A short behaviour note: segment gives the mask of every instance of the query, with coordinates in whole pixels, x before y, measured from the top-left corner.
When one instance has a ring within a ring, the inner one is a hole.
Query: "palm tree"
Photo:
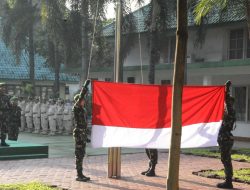
[[[54,93],[56,97],[59,97],[60,77],[60,64],[62,61],[61,54],[60,52],[62,51],[64,43],[63,42],[65,22],[64,18],[66,13],[66,0],[55,0],[53,1],[49,0],[45,0],[43,1],[42,10],[42,18],[44,22],[43,22],[46,28],[47,36],[48,53],[47,56],[49,64],[53,66],[55,70],[55,76]]]
[[[2,20],[3,30],[2,34],[4,43],[5,42],[6,46],[11,48],[16,58],[16,62],[19,63],[21,54],[23,50],[28,50],[29,55],[30,77],[30,81],[33,87],[35,86],[35,75],[34,71],[35,67],[34,52],[35,51],[34,46],[33,38],[34,32],[34,25],[37,17],[36,12],[37,9],[35,5],[32,0],[15,0],[11,1],[5,1],[2,16],[3,16]]]
[[[239,15],[246,18],[248,30],[248,35],[250,40],[250,1],[248,0],[199,0],[196,5],[194,10],[195,20],[197,24],[201,24],[202,23],[202,19],[210,14],[213,10],[217,10],[221,12],[222,16],[224,12],[225,11],[229,8],[230,8],[230,10],[235,12]]]

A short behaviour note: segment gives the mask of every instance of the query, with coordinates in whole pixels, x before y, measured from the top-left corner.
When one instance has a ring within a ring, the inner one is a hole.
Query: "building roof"
[[[244,12],[244,5],[239,3],[237,4],[229,5],[227,9],[222,12],[218,9],[215,8],[205,19],[205,23],[211,25],[216,24],[227,23],[243,21],[246,19]],[[150,4],[147,5],[137,10],[132,13],[134,18],[135,28],[136,28],[134,32],[137,33],[142,32],[146,32],[147,30],[145,24],[145,19],[146,19],[150,9]],[[167,21],[167,28],[170,29],[175,29],[176,27],[176,3],[169,3],[168,7],[166,8],[168,9],[167,14],[168,14]],[[104,36],[114,36],[115,24],[115,22],[109,24],[104,27],[103,32]],[[194,17],[192,8],[188,8],[188,26],[195,26]]]
[[[6,46],[2,40],[0,38],[0,79],[7,80],[29,80],[29,57],[27,52],[23,51],[21,55],[20,63],[16,63],[15,57],[10,49],[6,47]],[[55,76],[54,69],[50,67],[46,64],[46,60],[41,56],[37,55],[35,55],[35,80],[42,80],[53,81],[55,80]],[[79,81],[79,77],[69,74],[64,73],[60,73],[60,81],[69,82],[75,82]]]

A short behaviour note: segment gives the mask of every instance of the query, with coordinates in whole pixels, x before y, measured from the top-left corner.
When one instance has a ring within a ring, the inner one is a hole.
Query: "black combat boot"
[[[156,176],[155,172],[155,168],[156,164],[153,164],[153,162],[149,170],[145,175],[146,176],[151,177]]]
[[[149,163],[149,168],[145,171],[141,172],[141,175],[145,175],[148,171],[149,172],[150,169],[152,164],[151,163],[150,161]]]
[[[6,136],[7,135],[1,135],[1,146],[8,146],[10,145],[5,142]]]
[[[77,170],[77,176],[76,181],[81,181],[85,182],[89,180],[90,180],[90,178],[85,176],[82,174],[82,170]]]
[[[218,188],[227,189],[233,189],[233,187],[232,180],[230,179],[226,179],[225,182],[221,183],[218,183],[217,186]]]

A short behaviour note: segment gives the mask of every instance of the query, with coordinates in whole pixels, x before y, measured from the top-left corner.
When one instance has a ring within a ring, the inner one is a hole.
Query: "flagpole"
[[[115,45],[114,72],[114,82],[122,82],[122,76],[121,71],[122,73],[121,62],[120,54],[121,34],[121,0],[117,0],[116,5],[116,16],[115,39]],[[121,148],[109,148],[108,153],[108,177],[111,178],[120,178],[121,176]]]

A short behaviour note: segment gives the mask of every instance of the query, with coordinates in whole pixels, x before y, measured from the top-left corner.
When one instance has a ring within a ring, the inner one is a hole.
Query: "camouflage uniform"
[[[74,118],[75,122],[75,129],[73,130],[73,134],[75,141],[75,152],[76,164],[77,176],[76,180],[79,181],[85,181],[90,180],[90,178],[83,175],[82,172],[83,168],[82,167],[83,159],[85,155],[85,150],[87,139],[87,133],[88,135],[87,126],[87,113],[85,109],[85,108],[80,105],[81,101],[84,101],[84,97],[87,92],[87,85],[89,84],[89,80],[88,82],[86,81],[80,93],[81,94],[76,95],[74,99],[75,99],[75,103],[73,109]]]
[[[8,114],[10,107],[9,98],[4,92],[3,88],[5,88],[4,85],[5,84],[0,83],[0,89],[1,87],[0,94],[0,134],[1,142],[1,146],[9,146],[9,145],[5,143],[7,131],[8,115]]]
[[[145,171],[141,173],[142,175],[151,176],[155,176],[155,167],[158,161],[158,153],[157,149],[145,149],[146,151],[146,153],[149,159],[149,166],[148,170]]]
[[[19,100],[15,97],[12,97],[10,100],[11,103],[10,108],[10,114],[9,112],[10,118],[8,128],[8,139],[10,140],[17,141],[19,132],[19,128],[21,128],[21,109],[17,104],[17,100]]]
[[[222,188],[233,188],[232,181],[233,174],[233,170],[231,158],[231,150],[234,142],[232,133],[230,132],[233,130],[236,119],[235,112],[233,108],[234,99],[230,95],[229,86],[230,88],[231,83],[229,80],[226,84],[226,92],[225,105],[223,121],[219,131],[217,142],[218,140],[218,142],[221,154],[221,162],[222,162],[224,166],[225,178],[226,178],[225,182],[221,183],[218,184],[217,187]]]

